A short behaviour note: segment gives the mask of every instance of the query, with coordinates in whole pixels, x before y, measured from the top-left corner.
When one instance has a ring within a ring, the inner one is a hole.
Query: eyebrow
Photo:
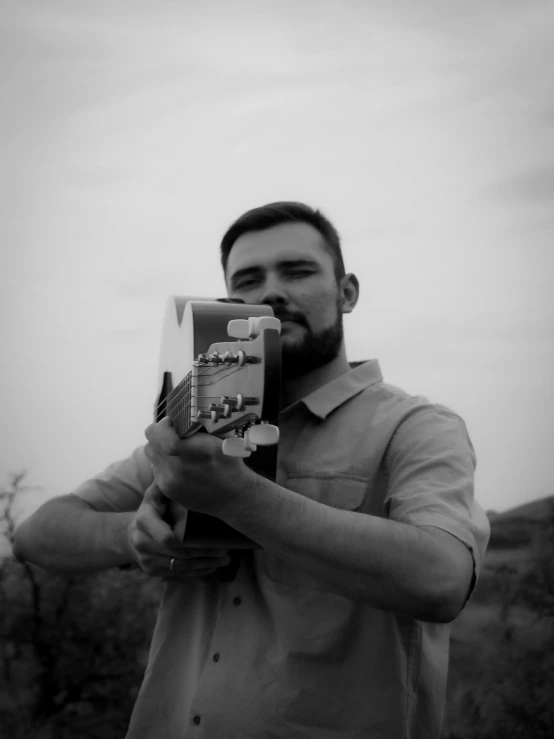
[[[319,264],[314,260],[306,258],[299,258],[297,259],[289,259],[277,262],[277,267],[280,269],[288,269],[302,267],[319,268]],[[253,266],[237,270],[231,277],[231,284],[235,284],[242,278],[249,276],[257,276],[263,273],[264,271],[261,267]]]

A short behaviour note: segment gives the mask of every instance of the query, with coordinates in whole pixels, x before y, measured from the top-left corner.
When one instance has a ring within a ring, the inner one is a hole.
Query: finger
[[[160,447],[156,447],[152,442],[148,442],[144,447],[144,451],[146,456],[150,462],[154,473],[156,467],[160,465],[164,460],[163,451]]]
[[[143,497],[143,502],[155,510],[160,516],[165,514],[168,503],[168,499],[161,491],[154,481],[146,490]]]
[[[196,458],[203,457],[211,458],[214,454],[222,453],[223,440],[213,434],[203,434],[194,434],[180,441],[181,451],[185,448],[189,454],[193,454]]]
[[[137,549],[145,554],[162,554],[170,558],[182,552],[181,540],[169,524],[164,521],[162,517],[165,510],[158,504],[145,500],[141,506],[136,519],[137,535],[135,545]]]
[[[166,415],[158,421],[153,422],[149,424],[145,430],[145,435],[147,438],[151,435],[155,435],[158,428],[163,428],[167,425],[168,426],[173,427],[173,423],[170,417]]]
[[[145,436],[150,445],[155,448],[160,452],[162,451],[158,436],[158,432],[157,428],[158,424],[152,422],[145,430]]]
[[[170,456],[179,456],[181,449],[181,440],[173,427],[169,418],[165,417],[158,422],[150,425],[145,431],[145,435],[148,440],[159,452],[164,453]]]

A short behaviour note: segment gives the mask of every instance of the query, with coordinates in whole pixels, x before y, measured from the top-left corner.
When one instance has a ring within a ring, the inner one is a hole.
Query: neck
[[[339,376],[350,370],[350,367],[346,357],[346,350],[343,342],[338,355],[331,361],[301,376],[283,384],[281,391],[281,407],[285,408],[300,399]]]

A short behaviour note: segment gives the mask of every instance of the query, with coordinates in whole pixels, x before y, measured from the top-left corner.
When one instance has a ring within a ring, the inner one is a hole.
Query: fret
[[[191,402],[190,396],[191,390],[191,377],[192,373],[189,373],[174,389],[165,399],[165,414],[169,416],[179,436],[183,437],[192,426],[190,410]]]

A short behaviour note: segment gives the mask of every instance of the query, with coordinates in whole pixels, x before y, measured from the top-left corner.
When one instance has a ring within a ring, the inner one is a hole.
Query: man
[[[473,499],[474,452],[463,421],[452,411],[384,383],[376,359],[350,370],[343,341],[342,315],[353,311],[359,295],[356,276],[345,273],[337,231],[322,214],[300,203],[274,203],[245,213],[222,238],[221,253],[229,296],[253,304],[269,304],[282,323],[283,382],[277,481],[272,482],[255,474],[239,459],[223,456],[220,439],[201,433],[180,441],[167,419],[147,427],[147,445],[67,496],[50,501],[18,529],[15,554],[49,568],[73,573],[136,562],[146,573],[167,578],[144,681],[132,717],[127,739],[382,738],[430,739],[440,736],[448,658],[449,624],[459,612],[473,589],[489,535],[487,518]],[[211,573],[229,561],[225,551],[187,552],[162,520],[169,498],[188,508],[218,517],[260,544],[261,549],[244,553],[235,579],[227,583]]]

